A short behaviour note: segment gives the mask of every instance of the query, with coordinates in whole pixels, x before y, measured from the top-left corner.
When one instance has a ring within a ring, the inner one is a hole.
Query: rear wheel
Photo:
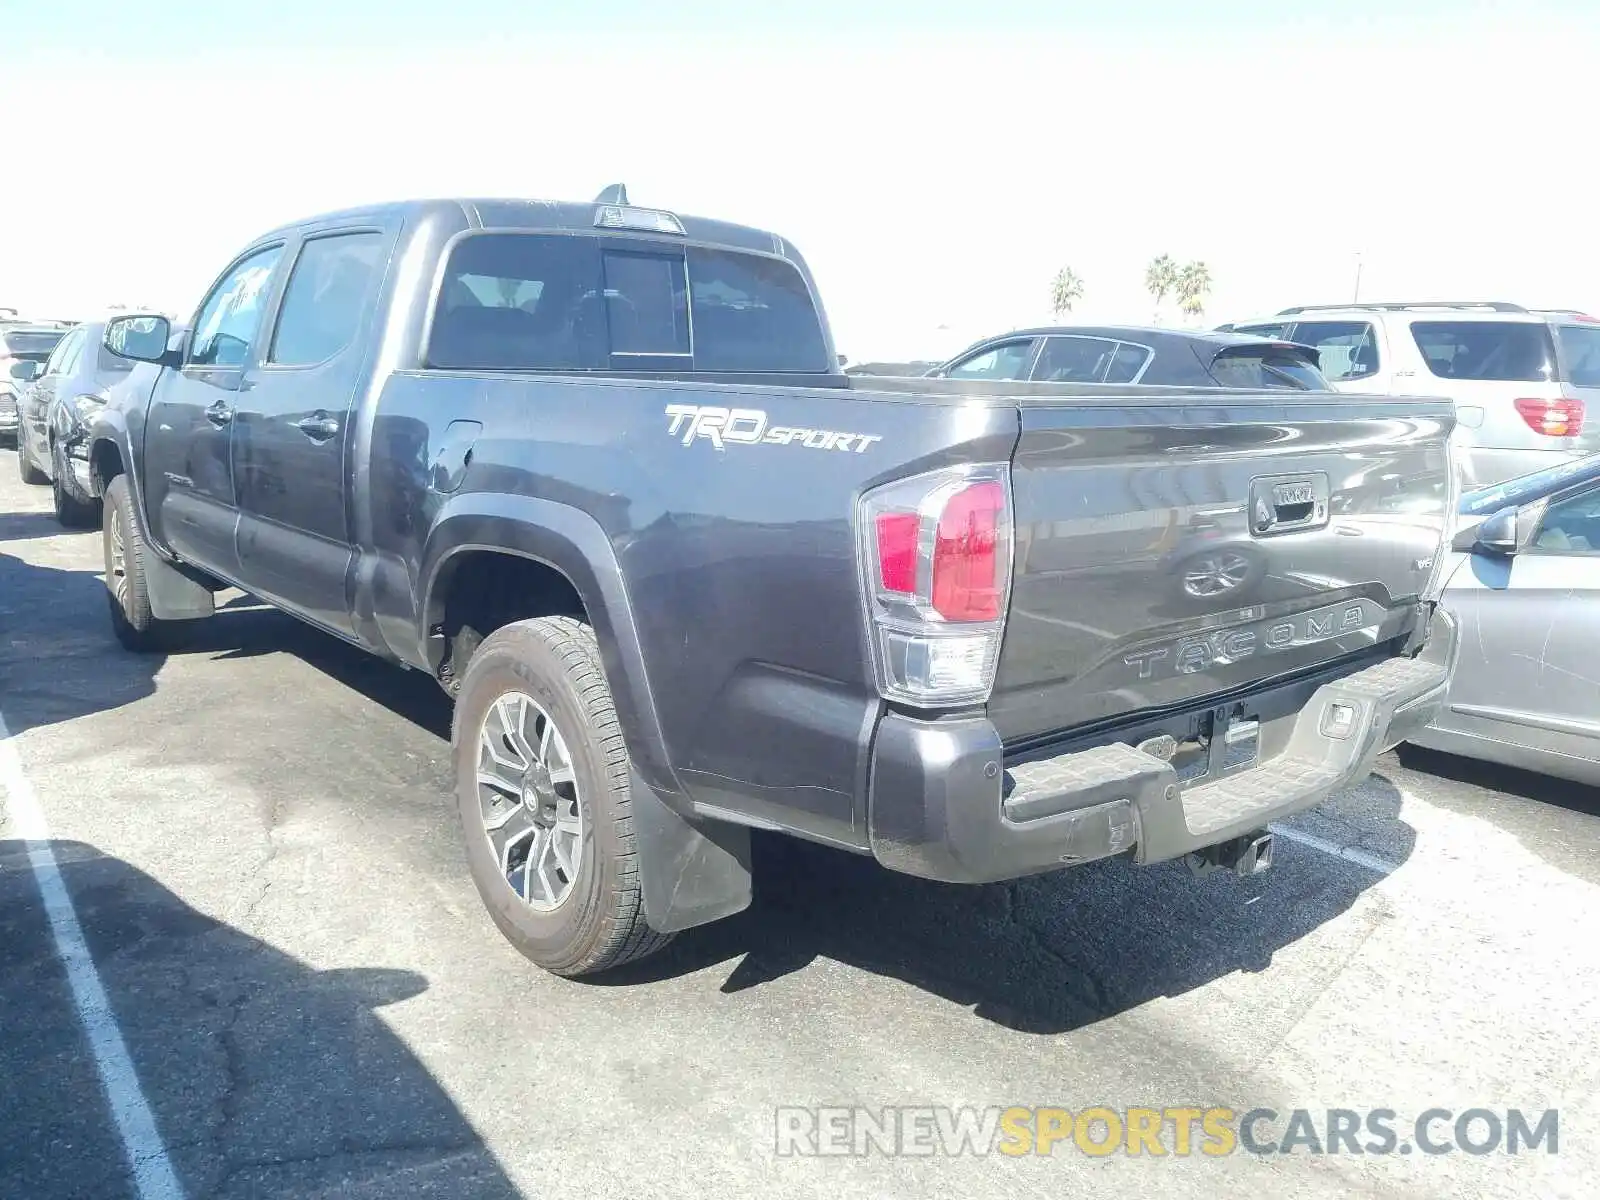
[[[111,620],[116,638],[126,649],[142,652],[158,649],[170,624],[154,618],[149,599],[145,564],[153,552],[143,535],[135,512],[126,474],[113,479],[106,492],[103,537],[105,571]]]
[[[52,477],[51,482],[55,511],[58,521],[66,528],[92,528],[100,522],[100,505],[92,498],[86,500],[77,495],[73,481],[72,468],[60,446],[56,443],[52,445]]]
[[[573,977],[600,971],[655,952],[670,939],[649,929],[643,911],[630,792],[630,765],[592,630],[571,618],[541,618],[508,624],[485,639],[472,656],[456,700],[453,734],[457,802],[472,879],[498,928],[521,953],[552,973]]]

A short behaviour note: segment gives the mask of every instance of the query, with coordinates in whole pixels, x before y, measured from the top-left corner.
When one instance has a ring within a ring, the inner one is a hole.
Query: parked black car
[[[0,320],[0,441],[15,444],[19,434],[18,398],[43,362],[50,356],[67,331],[66,327]]]
[[[27,379],[18,397],[19,419],[17,441],[19,472],[24,483],[52,485],[57,518],[67,527],[90,527],[98,524],[100,505],[90,486],[86,437],[91,416],[108,401],[110,389],[128,378],[136,365],[103,347],[105,323],[89,321],[66,332],[44,364],[29,363],[21,375]]]
[[[1232,333],[1115,326],[1057,326],[1015,331],[981,341],[927,374],[931,378],[1013,381],[1132,384],[1190,387],[1238,387],[1318,391],[1333,390],[1320,372],[1317,350],[1294,343]]]

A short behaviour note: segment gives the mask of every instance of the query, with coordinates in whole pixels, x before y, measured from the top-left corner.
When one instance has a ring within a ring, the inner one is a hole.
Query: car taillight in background
[[[885,698],[922,706],[942,706],[986,700],[993,683],[1002,636],[1011,574],[1013,529],[1007,465],[987,464],[942,470],[885,485],[862,496],[857,515],[861,568],[879,690]]]
[[[1530,428],[1543,435],[1561,437],[1577,435],[1581,430],[1585,413],[1584,405],[1581,400],[1566,398],[1519,398],[1514,401],[1516,409]]]

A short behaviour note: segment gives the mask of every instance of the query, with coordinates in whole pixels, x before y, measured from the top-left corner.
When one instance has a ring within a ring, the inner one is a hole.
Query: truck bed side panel
[[[429,530],[451,500],[431,489],[430,465],[451,421],[478,421],[483,427],[459,492],[537,497],[585,512],[602,526],[621,572],[669,759],[684,790],[707,810],[725,809],[757,823],[768,819],[822,840],[864,846],[866,750],[880,705],[868,668],[851,516],[856,495],[876,482],[957,461],[1008,461],[1017,441],[1015,408],[905,402],[863,403],[845,389],[749,388],[671,382],[401,372],[386,386],[374,424],[371,479],[384,493],[374,512],[374,603],[387,638],[419,643],[425,631],[405,627],[423,601],[420,571]],[[731,422],[732,437],[711,437],[706,412]]]

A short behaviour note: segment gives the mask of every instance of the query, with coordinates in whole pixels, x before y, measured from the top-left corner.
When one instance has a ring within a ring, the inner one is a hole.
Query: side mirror
[[[165,316],[142,314],[115,318],[107,323],[103,339],[106,349],[117,356],[135,361],[150,362],[168,366],[173,365],[168,348],[172,333],[170,322]]]
[[[10,378],[19,383],[26,383],[34,381],[43,374],[43,365],[30,360],[20,360],[13,363],[9,370]]]
[[[1497,511],[1472,530],[1463,535],[1463,541],[1470,539],[1470,545],[1458,545],[1457,549],[1498,557],[1513,557],[1520,548],[1517,507],[1508,507]]]
[[[840,353],[842,354],[838,354],[838,364],[841,369],[848,366],[850,361],[847,355]]]

